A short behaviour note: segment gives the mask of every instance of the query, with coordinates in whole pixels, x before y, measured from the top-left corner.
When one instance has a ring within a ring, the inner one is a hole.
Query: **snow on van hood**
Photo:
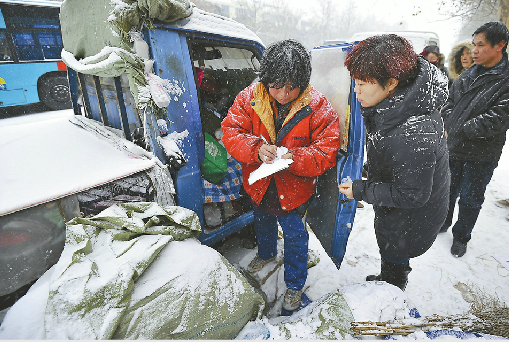
[[[66,110],[41,114],[35,114],[0,120],[0,187],[0,216],[5,215],[70,195],[153,167],[157,162],[153,159],[139,159],[122,152],[104,140],[100,139],[69,121],[74,115],[72,110]]]

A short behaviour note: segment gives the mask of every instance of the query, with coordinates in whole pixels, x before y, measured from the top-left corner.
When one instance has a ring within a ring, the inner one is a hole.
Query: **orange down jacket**
[[[294,101],[280,131],[276,133],[273,114],[276,109],[275,100],[271,97],[262,83],[256,83],[243,90],[236,98],[234,103],[222,123],[223,136],[222,140],[228,152],[242,164],[244,188],[254,202],[259,206],[272,178],[275,178],[281,208],[286,211],[293,210],[305,202],[312,196],[318,176],[336,164],[336,156],[340,143],[340,130],[338,114],[323,95],[310,86]],[[286,147],[292,152],[294,161],[288,168],[257,181],[250,186],[248,182],[249,175],[261,165],[258,155],[259,148],[264,142],[262,136],[273,145]]]

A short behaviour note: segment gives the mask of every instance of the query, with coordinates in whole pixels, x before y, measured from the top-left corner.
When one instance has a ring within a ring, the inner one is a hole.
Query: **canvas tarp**
[[[38,280],[27,293],[9,310],[0,329],[0,339],[144,339],[232,339],[249,320],[260,316],[264,306],[263,298],[250,286],[248,282],[227,260],[212,248],[202,245],[196,238],[201,231],[198,217],[192,210],[174,206],[162,207],[152,202],[140,202],[128,204],[116,204],[90,219],[76,218],[67,224],[66,244],[59,261]],[[26,312],[26,303],[30,303],[30,312]]]
[[[187,17],[192,14],[192,8],[189,0],[90,0],[86,1],[78,0],[66,0],[61,4],[60,15],[62,38],[65,50],[71,53],[78,59],[92,56],[97,54],[105,47],[117,47],[130,51],[132,44],[127,34],[133,26],[140,28],[143,23],[151,25],[153,19],[168,22]]]
[[[140,105],[140,100],[138,95],[139,87],[147,87],[147,81],[144,74],[146,59],[133,52],[133,43],[129,32],[134,28],[139,31],[144,24],[151,28],[153,19],[168,22],[187,17],[193,12],[189,0],[91,0],[87,1],[77,0],[65,0],[61,6],[60,13],[60,19],[63,45],[62,58],[67,66],[78,72],[103,77],[116,77],[125,73],[128,77],[130,88],[138,107],[151,107],[157,117],[161,117],[166,109],[158,107],[150,96]]]
[[[127,309],[134,282],[145,270],[163,247],[172,240],[182,240],[199,234],[201,230],[197,215],[193,211],[179,207],[168,207],[164,208],[153,202],[140,202],[129,204],[115,204],[91,219],[77,218],[70,221],[67,226],[65,248],[55,268],[49,289],[49,295],[45,317],[45,326],[54,328],[46,330],[46,339],[107,339],[112,336],[123,313]]]
[[[338,290],[323,296],[302,309],[294,313],[290,316],[281,316],[269,320],[263,319],[248,323],[238,334],[235,339],[250,340],[260,340],[279,339],[294,340],[301,339],[303,335],[310,339],[321,340],[341,340],[354,338],[350,323],[354,321],[354,317],[348,304],[341,294]]]

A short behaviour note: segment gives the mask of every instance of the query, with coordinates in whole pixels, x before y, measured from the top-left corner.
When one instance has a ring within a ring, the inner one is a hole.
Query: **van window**
[[[238,47],[215,45],[210,42],[193,42],[191,45],[191,56],[194,68],[196,84],[198,89],[202,125],[203,131],[208,133],[214,136],[215,131],[220,127],[221,122],[224,118],[239,92],[252,83],[257,80],[257,72],[259,69],[259,61],[256,55],[248,49]]]

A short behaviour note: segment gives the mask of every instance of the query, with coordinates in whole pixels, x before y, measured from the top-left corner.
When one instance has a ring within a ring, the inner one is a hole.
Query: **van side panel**
[[[169,121],[168,126],[170,132],[182,132],[186,130],[190,133],[187,138],[183,140],[183,146],[179,146],[184,154],[187,164],[178,171],[178,177],[175,185],[177,194],[177,205],[193,210],[197,213],[203,226],[203,218],[200,165],[204,158],[204,141],[198,104],[198,99],[192,66],[190,59],[186,38],[173,31],[162,28],[147,32],[154,61],[155,73],[162,78],[173,82],[178,80],[178,85],[183,91],[176,102],[173,98],[167,108]]]

